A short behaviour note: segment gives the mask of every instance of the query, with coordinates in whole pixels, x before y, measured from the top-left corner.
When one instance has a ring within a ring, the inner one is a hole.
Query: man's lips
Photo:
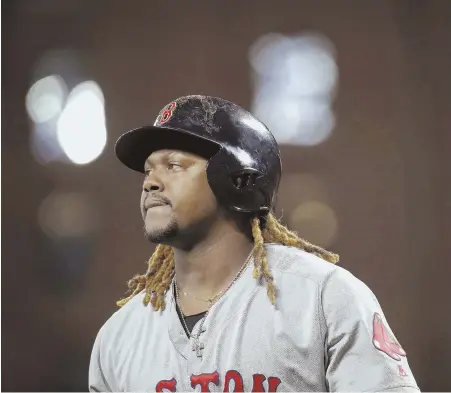
[[[163,201],[154,199],[153,199],[146,201],[144,206],[146,210],[156,207],[161,206],[168,206],[169,204]]]

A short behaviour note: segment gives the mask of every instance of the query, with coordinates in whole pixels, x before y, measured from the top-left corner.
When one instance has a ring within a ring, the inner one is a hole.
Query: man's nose
[[[153,173],[148,175],[144,182],[143,186],[143,190],[146,192],[156,191],[161,192],[165,189],[163,183],[155,173]]]

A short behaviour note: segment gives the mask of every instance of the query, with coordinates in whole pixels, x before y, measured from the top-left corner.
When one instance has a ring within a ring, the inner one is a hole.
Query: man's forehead
[[[184,151],[180,150],[168,149],[163,149],[154,152],[150,154],[146,161],[147,162],[152,162],[159,161],[165,159],[175,157],[186,158],[204,160],[204,159],[194,154]]]

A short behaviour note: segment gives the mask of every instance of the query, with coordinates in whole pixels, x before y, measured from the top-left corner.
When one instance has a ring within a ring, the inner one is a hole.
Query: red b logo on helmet
[[[156,123],[160,124],[164,124],[165,123],[173,116],[173,112],[177,105],[175,101],[173,101],[164,108],[163,109],[160,113],[157,119]]]

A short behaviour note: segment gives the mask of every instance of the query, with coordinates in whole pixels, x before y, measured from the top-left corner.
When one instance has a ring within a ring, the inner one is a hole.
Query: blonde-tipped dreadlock
[[[260,225],[260,221],[257,217],[252,219],[252,232],[254,240],[254,247],[253,251],[254,267],[253,275],[255,279],[259,280],[263,279],[266,283],[268,296],[272,304],[275,304],[276,290],[273,280],[273,276],[268,265],[266,251],[264,247],[264,243],[276,243],[288,246],[296,247],[318,256],[327,261],[336,264],[339,260],[339,256],[310,243],[298,237],[296,233],[292,232],[278,221],[273,214],[269,214],[266,219],[266,225],[262,232]],[[165,305],[164,297],[171,284],[174,272],[174,253],[171,247],[163,245],[158,245],[154,253],[148,262],[148,269],[145,275],[137,275],[128,282],[129,290],[129,296],[117,302],[117,305],[121,307],[143,290],[145,290],[144,305],[151,303],[155,311],[164,310]]]

